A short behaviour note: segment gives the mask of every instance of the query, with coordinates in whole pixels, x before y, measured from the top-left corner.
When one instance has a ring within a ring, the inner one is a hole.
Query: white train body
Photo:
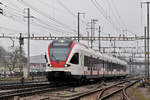
[[[107,55],[94,50],[82,44],[75,41],[65,40],[57,40],[50,43],[49,47],[48,47],[46,72],[48,72],[48,73],[47,77],[49,81],[52,81],[56,79],[60,80],[63,79],[82,79],[80,78],[89,79],[93,79],[109,77],[126,77],[124,76],[128,75],[128,65],[126,62],[112,56]]]

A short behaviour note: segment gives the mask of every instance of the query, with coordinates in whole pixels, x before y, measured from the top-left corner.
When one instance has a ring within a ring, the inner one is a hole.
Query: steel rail
[[[15,84],[9,84],[3,85],[5,84],[1,85],[0,84],[0,89],[3,90],[13,89],[20,88],[34,87],[40,86],[47,85],[51,84],[48,82],[42,82],[36,83],[32,82],[34,83],[27,83],[21,84],[23,83]]]
[[[135,81],[128,85],[122,88],[116,90],[111,93],[104,96],[98,99],[101,100],[105,100],[109,98],[115,94],[122,91],[123,95],[123,98],[121,99],[130,100],[126,94],[125,90],[133,85],[139,81],[138,79],[137,81]]]
[[[55,84],[57,85],[54,84],[50,86],[49,85],[45,86],[41,86],[37,87],[29,88],[20,89],[8,91],[0,92],[0,100],[3,99],[10,98],[14,96],[19,96],[32,95],[37,93],[41,93],[42,91],[42,93],[48,91],[58,90],[66,88],[73,84],[74,83],[62,83],[64,84],[60,83],[62,84]]]
[[[127,80],[123,80],[123,82],[120,82],[112,85],[104,88],[100,88],[95,90],[94,88],[94,90],[90,90],[83,93],[84,92],[79,93],[69,96],[63,96],[66,97],[70,97],[70,98],[66,100],[77,100],[88,95],[98,92],[101,92],[105,90],[106,89],[108,89],[118,85],[121,84],[128,82],[130,82],[132,80],[138,80],[136,79],[125,79]],[[120,91],[123,89],[118,90]],[[115,92],[117,92],[116,90]],[[98,97],[98,99],[99,99],[99,98]]]
[[[140,80],[138,80],[134,82],[123,88],[122,93],[123,91],[123,96],[124,96],[123,100],[125,99],[126,100],[130,100],[130,99],[127,94],[126,91],[126,89],[132,86]]]
[[[80,98],[94,93],[99,92],[105,90],[102,88],[97,89],[95,91],[95,89],[91,91],[92,90],[88,91],[84,92],[85,93],[80,93],[73,95],[70,96],[72,97],[67,100],[73,100],[80,99]],[[107,87],[105,88],[110,88],[116,86],[120,84],[122,84],[126,82],[129,82],[127,81],[122,81],[124,82],[120,82]],[[68,97],[69,97],[69,96],[68,95]]]

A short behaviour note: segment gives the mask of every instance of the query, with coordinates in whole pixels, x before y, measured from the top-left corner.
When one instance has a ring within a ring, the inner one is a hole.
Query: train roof
[[[61,39],[60,39],[52,41],[53,42],[62,42],[62,41],[71,43],[74,42],[79,46],[81,46],[79,48],[89,53],[90,54],[92,54],[92,56],[98,57],[98,58],[103,60],[106,61],[110,62],[115,63],[126,66],[128,65],[127,62],[124,61],[119,59],[120,58],[115,57],[111,55],[105,54],[101,52],[95,50],[91,48],[90,48],[87,46],[81,43],[74,41],[70,39],[65,39],[67,38],[63,39],[65,38]]]
[[[88,47],[88,46],[85,45],[77,42],[77,44],[79,44],[81,46],[80,49],[83,49],[84,48],[85,51],[90,53],[96,57],[99,57],[99,59],[103,59],[102,60],[110,62],[115,63],[126,66],[128,65],[126,61],[121,60],[118,58],[111,55],[105,54],[101,52],[100,52]],[[83,48],[82,48],[82,47],[83,47]]]

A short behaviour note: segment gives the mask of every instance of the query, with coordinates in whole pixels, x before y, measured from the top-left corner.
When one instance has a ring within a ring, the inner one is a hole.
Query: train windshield
[[[52,61],[66,61],[70,48],[51,48],[50,51],[50,56]]]
[[[53,42],[50,47],[50,55],[51,61],[66,61],[67,58],[71,47],[72,42]]]

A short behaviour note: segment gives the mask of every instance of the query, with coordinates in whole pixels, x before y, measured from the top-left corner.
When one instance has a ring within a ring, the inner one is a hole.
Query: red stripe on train
[[[51,61],[52,68],[53,67],[60,67],[58,68],[63,67],[64,67],[65,63],[65,61]]]
[[[67,62],[70,55],[73,48],[76,43],[74,42],[73,42],[70,50],[67,58],[65,63],[66,65],[66,61]]]

